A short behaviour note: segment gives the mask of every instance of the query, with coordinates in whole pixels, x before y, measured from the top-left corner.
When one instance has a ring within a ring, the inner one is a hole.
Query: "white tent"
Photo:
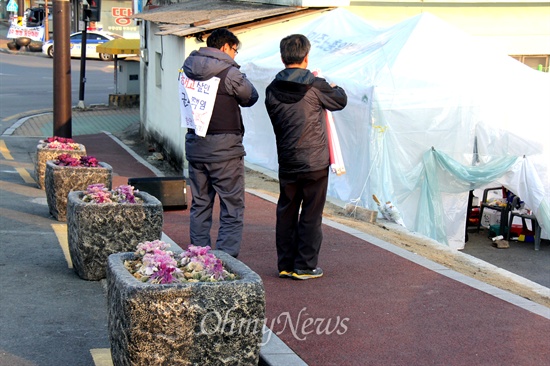
[[[348,107],[334,115],[347,173],[340,176],[330,175],[329,196],[376,210],[371,194],[376,194],[382,201],[392,201],[400,211],[406,227],[456,249],[463,248],[469,190],[502,184],[521,197],[536,216],[542,228],[544,238],[550,230],[550,104],[550,75],[531,69],[510,57],[489,48],[430,14],[416,16],[387,29],[376,29],[346,10],[341,8],[327,13],[307,24],[288,29],[288,34],[275,34],[259,46],[241,51],[238,60],[260,93],[260,100],[255,107],[243,110],[246,129],[245,141],[247,161],[277,171],[275,139],[263,102],[265,89],[277,72],[283,68],[278,48],[280,39],[289,34],[302,32],[312,42],[309,69],[320,69],[326,79],[343,87],[348,92]]]

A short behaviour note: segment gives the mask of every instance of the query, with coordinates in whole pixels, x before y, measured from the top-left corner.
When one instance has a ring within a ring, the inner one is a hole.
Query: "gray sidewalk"
[[[0,262],[2,268],[0,304],[4,310],[0,317],[0,365],[81,365],[107,366],[109,361],[104,296],[101,282],[82,281],[68,265],[65,249],[50,244],[57,242],[62,234],[56,221],[49,217],[44,192],[37,189],[33,182],[22,182],[20,175],[14,174],[14,167],[32,172],[32,155],[36,146],[36,138],[51,136],[53,122],[49,113],[39,113],[25,116],[13,122],[0,139],[6,143],[12,159],[3,156],[0,172],[1,214],[0,230],[3,238],[11,238],[1,244],[4,250]],[[386,251],[396,252],[400,256],[429,270],[484,291],[483,301],[491,301],[485,294],[514,303],[517,311],[506,307],[500,311],[512,317],[517,312],[529,318],[522,310],[531,307],[530,312],[542,315],[550,312],[547,308],[465,277],[413,254],[339,224],[329,223],[331,229],[326,233],[329,242],[334,235],[343,236],[344,231],[354,236],[357,243],[348,242],[349,238],[332,240],[324,254],[332,248],[336,253],[364,247],[363,240],[367,240]],[[73,132],[76,137],[81,124],[91,133],[129,128],[124,118],[118,119],[122,114],[130,118],[138,118],[138,109],[117,109],[100,108],[73,112]],[[275,278],[262,277],[270,293],[270,301],[280,301],[277,296],[282,289],[296,295],[296,286],[309,286],[309,284],[284,283]],[[535,261],[550,253],[547,242],[537,254],[530,245],[525,252],[532,264],[531,273],[548,273],[548,256],[538,269]],[[308,294],[313,297],[316,292],[326,298],[344,286],[332,287],[336,277],[327,276],[322,282],[311,283],[317,290]],[[291,338],[277,344],[287,353],[289,346],[300,350],[300,356],[323,351],[304,346]],[[248,251],[243,253],[243,259],[256,264],[259,273],[266,272],[264,254]],[[370,309],[381,310],[378,297],[390,296],[393,300],[399,298],[399,293],[362,297],[361,302],[375,301]],[[360,304],[347,301],[347,296],[355,296],[346,292],[341,298],[341,311],[357,311]],[[277,362],[294,355],[290,353],[270,354],[273,365],[289,366],[301,363]],[[265,212],[262,199],[247,200],[247,207]],[[179,218],[174,224],[167,223],[168,234],[180,232],[182,223]],[[259,214],[253,217],[264,234],[272,236],[269,226],[263,229]],[[359,333],[368,338],[385,330],[365,329]],[[452,298],[448,305],[460,306],[456,301],[473,302],[473,298]],[[368,341],[354,336],[356,347],[369,347]],[[446,286],[454,286],[454,282],[446,282],[433,274],[423,273],[437,282],[445,282]],[[492,319],[499,319],[500,302],[496,301],[495,314],[487,314]],[[544,342],[541,338],[532,341],[521,339],[522,346]],[[501,250],[494,253],[509,254],[508,262],[518,261],[509,251]],[[475,297],[478,293],[459,286],[458,290]],[[539,328],[547,324],[548,317],[541,317]],[[486,237],[479,236],[479,240],[471,238],[472,242],[485,242]],[[325,345],[323,349],[328,353],[338,352]],[[360,359],[345,364],[363,365]],[[460,364],[459,360],[449,360],[449,364]],[[414,322],[431,321],[427,318],[414,320]],[[481,328],[494,326],[490,324],[480,324]],[[269,215],[265,219],[268,224],[272,223]],[[530,274],[521,276],[527,282]],[[514,345],[503,343],[503,349]],[[479,261],[480,268],[488,264]],[[329,363],[313,362],[322,366]],[[449,288],[448,295],[456,293]],[[307,310],[314,311],[312,303]],[[478,313],[471,316],[484,318]],[[27,127],[29,132],[20,133]],[[428,359],[411,358],[419,361]],[[287,304],[281,310],[287,311]],[[258,240],[248,240],[254,244]],[[32,348],[27,344],[37,344]],[[346,245],[339,247],[344,241]]]
[[[0,230],[4,255],[0,256],[0,268],[4,269],[0,285],[0,308],[4,309],[0,316],[0,366],[56,365],[112,366],[106,327],[105,281],[82,281],[73,271],[66,240],[66,223],[52,220],[49,213],[44,190],[38,189],[32,175],[37,140],[52,135],[53,125],[53,114],[49,111],[22,112],[0,136],[0,181],[1,211]],[[139,122],[139,108],[117,109],[97,106],[86,110],[73,110],[72,118],[73,138],[82,135],[94,136],[103,135],[105,139],[114,141],[114,145],[122,145],[121,141],[111,135],[126,130]],[[302,366],[306,365],[278,338],[267,330],[264,337],[268,342],[262,347],[260,365],[285,366]],[[125,162],[131,155],[158,175],[163,174],[125,146],[127,153],[117,154]],[[163,241],[171,242],[175,252],[180,249],[169,237],[163,234]],[[119,176],[121,169],[113,171],[113,181],[128,178]],[[127,161],[132,174],[140,174],[131,169],[133,162]],[[10,174],[15,167],[19,175]],[[29,347],[29,342],[36,346]]]
[[[105,106],[92,106],[85,109],[74,108],[72,111],[72,136],[93,134],[105,131],[115,134],[123,131],[134,124],[139,123],[140,119],[139,114],[139,108],[112,108]],[[33,137],[48,137],[52,135],[53,127],[53,111],[49,110],[39,111],[24,113],[25,116],[20,119],[4,132],[5,135]]]
[[[492,246],[486,231],[482,229],[481,233],[469,232],[470,239],[462,252],[534,282],[550,289],[550,241],[542,240],[540,251],[534,251],[531,243],[512,242],[509,249],[497,249]],[[74,108],[72,112],[72,131],[74,136],[99,133],[105,131],[115,135],[140,122],[139,108],[115,108],[102,105],[89,107],[85,110]],[[24,112],[9,128],[4,131],[3,135],[27,137],[47,137],[52,135],[53,127],[53,114],[50,110]]]

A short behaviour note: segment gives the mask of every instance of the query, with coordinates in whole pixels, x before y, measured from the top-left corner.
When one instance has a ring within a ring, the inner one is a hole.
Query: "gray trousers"
[[[244,175],[244,159],[240,157],[226,161],[213,163],[197,163],[189,162],[189,184],[192,195],[192,203],[190,211],[190,234],[191,244],[201,246],[211,246],[211,238],[210,234],[212,223],[212,216],[215,196],[218,195],[220,202],[220,226],[217,237],[215,249],[221,250],[235,257],[239,254],[242,237],[244,218],[244,196],[245,192]]]

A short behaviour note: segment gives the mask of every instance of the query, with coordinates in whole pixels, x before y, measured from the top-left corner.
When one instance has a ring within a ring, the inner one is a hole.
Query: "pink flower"
[[[75,158],[68,154],[60,154],[55,161],[57,165],[62,166],[78,166],[80,163],[78,158]]]
[[[63,166],[75,166],[96,167],[100,165],[98,161],[95,157],[89,156],[82,156],[79,158],[72,157],[70,154],[62,154],[57,157],[58,158],[54,161],[56,165]]]
[[[181,260],[179,264],[174,258],[174,252],[166,250],[171,245],[159,240],[156,241],[139,243],[135,253],[137,265],[125,265],[135,277],[145,282],[161,284],[177,282],[221,281],[237,279],[237,277],[224,269],[223,262],[212,253],[210,251],[210,247],[201,247],[190,245],[187,250],[180,255]]]
[[[80,145],[73,140],[69,138],[58,137],[54,136],[55,137],[50,137],[45,140],[46,146],[46,147],[51,149],[72,150],[78,150],[80,149]]]
[[[212,276],[218,280],[223,278],[224,269],[223,268],[223,264],[221,260],[217,258],[214,254],[210,253],[210,246],[201,247],[199,246],[189,245],[188,250],[184,252],[180,255],[182,259],[181,262],[182,265],[186,265],[191,262],[203,264],[202,265],[206,274]]]
[[[105,184],[101,183],[95,183],[97,184],[92,184],[87,187],[87,192],[89,193],[93,193],[98,191],[105,190],[106,189]]]
[[[136,203],[136,198],[134,194],[140,191],[135,190],[134,192],[134,187],[129,185],[122,185],[118,187],[117,187],[115,191],[116,197],[117,195],[117,201],[121,203]]]
[[[136,255],[142,256],[146,253],[152,253],[156,250],[164,251],[165,250],[170,247],[170,244],[164,242],[160,240],[156,240],[154,241],[146,241],[138,244],[137,248]]]
[[[133,186],[126,185],[122,185],[118,187],[113,191],[109,191],[104,184],[92,184],[87,187],[86,194],[82,197],[83,201],[87,202],[102,203],[132,203],[130,204],[140,203],[142,200],[139,198],[135,197],[134,193],[138,193],[137,189],[135,192]]]
[[[55,136],[51,137],[49,137],[45,140],[48,142],[52,142],[57,141],[61,143],[74,143],[74,140],[70,138],[61,137]]]
[[[173,280],[173,274],[181,272],[177,267],[177,263],[170,252],[156,249],[152,252],[149,252],[144,255],[142,259],[142,266],[141,270],[145,275],[149,277],[150,282],[157,283],[171,283]]]
[[[82,166],[91,167],[97,167],[99,164],[98,160],[94,157],[90,156],[82,156],[80,159],[80,163]]]

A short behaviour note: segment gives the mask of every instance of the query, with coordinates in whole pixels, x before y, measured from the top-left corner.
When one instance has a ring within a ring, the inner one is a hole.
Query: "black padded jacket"
[[[326,169],[330,165],[325,110],[334,111],[342,110],[347,105],[347,96],[344,90],[339,86],[332,87],[324,78],[315,77],[308,69],[292,68],[287,68],[278,73],[266,90],[265,104],[275,133],[277,146],[279,169],[280,173],[300,173],[316,171]]]

